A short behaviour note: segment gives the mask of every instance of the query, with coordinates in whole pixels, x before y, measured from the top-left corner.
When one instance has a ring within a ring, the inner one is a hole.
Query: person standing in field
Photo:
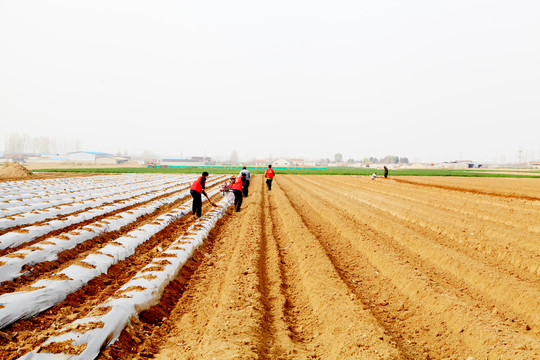
[[[241,173],[236,180],[232,186],[232,188],[235,199],[234,198],[235,210],[236,212],[240,212],[241,204],[242,206],[243,196],[243,189],[245,185],[246,179],[246,175],[245,173]]]
[[[243,166],[243,170],[240,173],[240,175],[244,174],[246,175],[245,178],[246,179],[243,191],[243,196],[246,197],[248,196],[248,190],[250,183],[250,174],[249,170],[246,169],[246,166]]]
[[[268,165],[268,169],[267,169],[265,174],[266,182],[269,191],[270,189],[271,191],[271,187],[274,176],[275,178],[275,173],[273,169],[272,170],[272,165]]]
[[[387,178],[388,176],[388,169],[385,165],[384,167],[384,178]]]
[[[212,206],[217,206],[212,203],[205,191],[205,186],[206,180],[209,174],[205,171],[198,179],[194,181],[190,189],[190,193],[193,199],[192,210],[193,214],[200,218],[202,210],[202,195],[204,195]]]

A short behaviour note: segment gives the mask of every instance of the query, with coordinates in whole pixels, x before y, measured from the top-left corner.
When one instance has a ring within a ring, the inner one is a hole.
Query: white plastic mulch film
[[[144,225],[115,240],[95,252],[90,254],[81,261],[92,266],[89,267],[71,265],[55,273],[56,279],[39,279],[28,286],[34,290],[8,293],[0,295],[0,329],[18,320],[36,315],[63,300],[71,293],[86,285],[89,281],[107,271],[109,267],[121,261],[135,253],[136,248],[173,222],[191,211],[192,200],[188,200],[182,205],[155,219],[152,223]],[[116,214],[113,219],[108,221],[106,226],[100,226],[95,229],[91,224],[79,232],[55,241],[54,237],[45,239],[44,244],[27,251],[23,249],[17,252],[26,255],[22,257],[0,257],[2,264],[0,268],[0,281],[18,277],[23,266],[56,259],[58,253],[75,245],[107,231],[112,231],[133,222],[140,216],[151,212],[161,206],[188,196],[189,190],[174,195],[156,200],[141,207],[132,209],[122,217],[124,213]],[[223,179],[219,178],[207,183],[211,186]],[[208,196],[216,194],[220,190],[214,189]]]
[[[170,246],[154,259],[118,290],[115,294],[92,310],[87,317],[75,321],[59,331],[57,335],[50,338],[38,349],[23,356],[18,359],[93,359],[98,356],[101,349],[116,341],[132,317],[158,303],[167,284],[176,277],[185,263],[189,259],[233,201],[233,196],[228,194],[213,208],[207,212],[190,227],[186,234],[175,240]],[[61,349],[66,350],[66,344],[72,343],[67,352],[56,352],[50,349]]]

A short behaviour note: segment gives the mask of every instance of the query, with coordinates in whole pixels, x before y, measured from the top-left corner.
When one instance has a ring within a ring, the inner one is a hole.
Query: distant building
[[[126,163],[129,159],[129,158],[118,156],[112,156],[110,157],[100,157],[95,160],[96,165],[97,164],[102,164],[115,165],[122,164]]]
[[[291,166],[291,164],[289,160],[283,159],[279,159],[275,161],[271,164],[275,167],[287,167]]]
[[[303,159],[296,159],[292,158],[294,159],[288,159],[289,163],[290,161],[291,166],[304,166],[305,164],[305,160]]]
[[[529,167],[533,168],[534,169],[540,169],[540,161],[530,161],[529,163]]]
[[[442,167],[457,169],[475,168],[479,168],[482,167],[482,164],[477,164],[472,160],[455,160],[444,164]]]
[[[112,154],[100,152],[78,151],[79,152],[74,152],[68,153],[68,161],[73,162],[90,162],[94,163],[99,159],[108,158],[114,156]]]
[[[211,157],[193,157],[189,159],[185,158],[164,158],[159,161],[159,166],[185,166],[208,165],[212,165],[214,162]]]

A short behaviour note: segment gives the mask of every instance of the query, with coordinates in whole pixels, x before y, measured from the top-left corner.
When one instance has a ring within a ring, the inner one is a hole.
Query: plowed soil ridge
[[[536,257],[537,241],[524,242],[525,238],[533,239],[535,232],[529,230],[534,218],[521,215],[536,212],[534,201],[479,194],[483,203],[493,202],[506,215],[499,219],[491,212],[489,220],[474,215],[478,199],[466,192],[349,177],[279,176],[271,192],[266,191],[263,180],[254,181],[243,210],[216,232],[215,252],[208,256],[209,269],[202,263],[185,292],[191,301],[180,300],[182,311],[172,313],[168,325],[170,330],[157,359],[204,358],[281,358],[286,359],[325,358],[376,358],[429,359],[501,358],[526,359],[538,357],[540,353],[539,331],[535,319],[539,278],[536,272],[517,266],[519,257],[534,264]],[[489,236],[482,236],[471,244],[465,241],[458,219],[466,219],[468,228],[483,228],[499,245],[490,248]],[[525,226],[515,238],[493,238],[496,234],[490,228],[501,229],[521,223]],[[264,265],[252,275],[249,258],[261,258]],[[497,257],[489,252],[502,247],[503,239],[508,256]],[[513,217],[508,217],[516,200],[524,207]],[[355,324],[359,324],[367,339],[355,338]],[[222,286],[235,283],[236,292]],[[525,296],[521,300],[512,295],[517,291]],[[259,303],[259,312],[253,312],[254,303]],[[424,197],[434,189],[433,199]],[[244,218],[249,216],[251,223],[246,227]],[[207,308],[218,308],[216,315]],[[266,321],[256,321],[261,315]]]

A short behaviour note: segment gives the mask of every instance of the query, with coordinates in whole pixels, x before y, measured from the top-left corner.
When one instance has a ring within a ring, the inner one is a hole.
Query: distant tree
[[[392,155],[388,155],[386,156],[379,161],[382,163],[393,164],[397,164],[399,161],[399,157],[397,156]]]
[[[324,158],[317,161],[318,164],[326,165],[331,161],[328,158],[324,159]]]
[[[11,133],[5,137],[5,144],[4,153],[21,153],[25,152],[38,153],[59,153],[64,154],[68,152],[80,150],[80,140],[77,138],[60,138],[43,136],[33,137],[27,134]]]
[[[369,157],[368,161],[371,163],[379,163],[379,159],[378,159],[374,157]]]
[[[343,155],[340,153],[336,153],[334,156],[334,162],[339,163],[343,161]]]
[[[399,159],[399,163],[402,164],[409,164],[409,161],[407,157],[402,157],[400,158]]]
[[[351,158],[347,160],[347,163],[355,163],[355,160]]]

